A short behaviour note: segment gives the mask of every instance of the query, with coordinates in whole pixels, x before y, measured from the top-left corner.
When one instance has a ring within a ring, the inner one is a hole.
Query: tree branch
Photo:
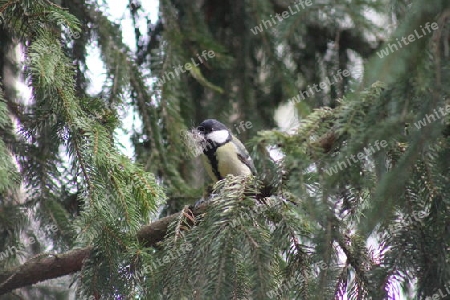
[[[74,273],[81,270],[85,261],[89,256],[93,248],[92,246],[79,249],[75,249],[62,254],[41,254],[29,260],[22,265],[12,270],[0,271],[0,296],[9,292],[15,289],[19,288],[47,280],[56,278]],[[179,217],[180,212],[162,218],[142,227],[137,234],[137,238],[144,246],[149,247],[154,246],[165,238],[169,224]],[[327,152],[330,150],[336,139],[335,131],[331,130],[319,139],[318,144]],[[192,210],[193,215],[196,216],[204,212],[209,203],[205,202]],[[258,198],[270,196],[270,189],[255,197]]]
[[[22,265],[14,269],[6,271],[0,271],[0,296],[9,292],[15,289],[19,288],[47,280],[71,274],[81,270],[85,261],[89,256],[94,247],[84,247],[86,248],[76,249],[60,254],[41,254],[29,260]],[[156,245],[156,243],[163,240],[167,232],[167,229],[170,223],[180,216],[178,212],[169,216],[159,219],[148,225],[143,226],[137,233],[137,238],[144,245],[148,247]],[[205,203],[194,209],[193,212],[194,216],[203,212],[208,204]]]
[[[41,281],[55,278],[73,273],[81,270],[84,261],[89,255],[93,247],[87,247],[80,249],[72,250],[62,254],[42,254],[26,262],[17,268],[0,274],[0,295],[7,293],[15,289],[33,284]]]

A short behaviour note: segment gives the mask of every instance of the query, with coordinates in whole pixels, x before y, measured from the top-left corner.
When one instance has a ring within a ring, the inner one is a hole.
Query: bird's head
[[[230,141],[231,139],[231,134],[229,130],[225,125],[218,121],[214,119],[207,119],[200,123],[196,129],[197,134],[201,137],[203,149],[206,150],[217,147]]]

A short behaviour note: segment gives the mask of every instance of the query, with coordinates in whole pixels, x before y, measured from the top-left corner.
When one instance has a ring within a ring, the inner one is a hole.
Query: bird
[[[236,176],[248,176],[257,174],[253,161],[245,147],[239,139],[235,137],[225,125],[215,119],[206,119],[198,125],[196,129],[203,152],[202,157],[203,163],[208,174],[215,183],[230,174]]]

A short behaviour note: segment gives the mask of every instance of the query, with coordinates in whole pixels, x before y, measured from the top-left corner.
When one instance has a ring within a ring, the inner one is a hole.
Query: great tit
[[[202,157],[205,168],[212,179],[215,182],[224,178],[229,174],[237,176],[244,175],[254,175],[256,172],[253,162],[247,150],[240,140],[233,136],[228,128],[220,122],[214,119],[206,119],[196,129],[201,138],[200,141],[203,152]]]

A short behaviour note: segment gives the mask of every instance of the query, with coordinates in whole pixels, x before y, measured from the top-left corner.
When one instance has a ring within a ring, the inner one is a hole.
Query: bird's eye
[[[197,130],[201,132],[204,132],[205,130],[206,129],[202,126],[197,127]]]

